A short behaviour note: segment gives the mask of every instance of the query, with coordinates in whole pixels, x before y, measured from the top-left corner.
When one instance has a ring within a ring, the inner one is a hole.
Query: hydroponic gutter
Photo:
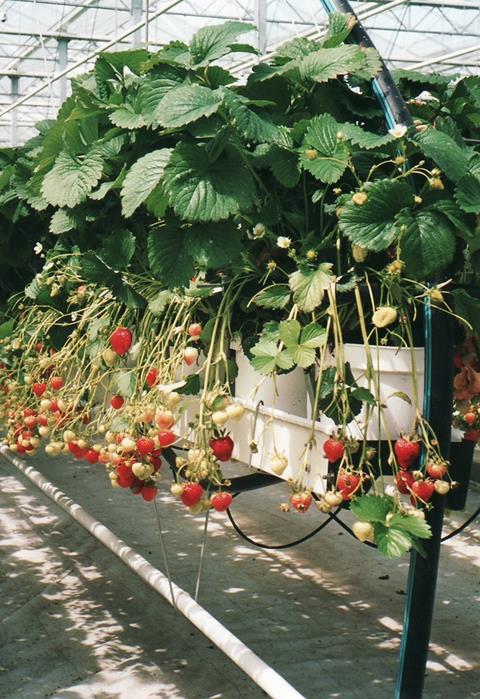
[[[80,505],[66,495],[34,468],[10,452],[7,446],[3,445],[0,449],[0,454],[20,471],[37,487],[107,548],[111,551],[140,578],[170,603],[261,688],[273,699],[306,699],[302,695],[199,604],[185,591],[172,582],[174,604],[172,600],[170,583],[167,577],[99,521],[94,518]]]

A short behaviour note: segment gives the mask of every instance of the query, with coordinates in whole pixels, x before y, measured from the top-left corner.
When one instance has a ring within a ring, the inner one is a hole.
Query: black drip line
[[[305,535],[291,542],[284,544],[268,545],[254,540],[244,532],[235,520],[230,509],[227,509],[227,515],[234,529],[238,535],[252,545],[258,548],[268,550],[280,550],[287,549],[305,542],[321,531],[329,524],[334,521],[352,537],[357,539],[353,531],[338,515],[341,508],[339,507],[335,512],[329,513],[327,519],[314,529]],[[454,530],[440,539],[442,543],[454,537],[459,534],[471,524],[480,515],[480,506],[464,523]],[[376,544],[372,542],[366,541],[363,543],[372,548],[378,548]],[[241,493],[236,493],[233,498],[238,497]]]
[[[311,531],[299,538],[291,542],[284,544],[275,544],[269,545],[255,540],[245,533],[235,519],[229,507],[227,510],[227,515],[232,526],[239,536],[252,545],[258,548],[268,550],[282,550],[290,548],[303,543],[312,538],[321,531],[329,524],[334,521],[352,537],[357,539],[353,531],[338,515],[342,508],[338,507],[335,512],[328,513],[327,519]],[[480,506],[464,523],[440,539],[441,543],[445,542],[455,537],[467,528],[480,514]],[[169,465],[173,475],[177,476],[177,470],[175,465],[175,455],[173,449],[166,448],[163,455]],[[378,548],[376,544],[372,542],[366,541],[363,543],[372,548]],[[235,498],[242,494],[237,492],[232,495]],[[318,496],[313,494],[315,500],[319,500]]]

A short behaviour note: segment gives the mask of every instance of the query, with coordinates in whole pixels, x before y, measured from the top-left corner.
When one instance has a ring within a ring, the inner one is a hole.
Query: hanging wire
[[[170,572],[167,553],[164,538],[163,531],[161,523],[160,516],[155,498],[153,501],[154,507],[159,533],[160,543],[164,562],[165,570],[168,580],[170,591],[172,603],[173,607],[176,608],[176,603],[174,595],[172,580]]]
[[[195,601],[198,601],[198,597],[203,569],[204,558],[206,549],[207,539],[207,534],[209,519],[210,510],[207,510],[205,517],[203,533],[203,538],[201,548],[199,565],[197,577],[195,587],[194,597]]]

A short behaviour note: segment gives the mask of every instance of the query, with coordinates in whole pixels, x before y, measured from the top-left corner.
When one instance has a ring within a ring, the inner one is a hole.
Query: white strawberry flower
[[[277,246],[283,249],[287,249],[291,246],[292,242],[290,238],[285,236],[280,236],[278,237],[277,238]]]
[[[407,131],[407,126],[402,124],[395,124],[395,126],[389,129],[388,133],[394,137],[398,139],[403,137]]]

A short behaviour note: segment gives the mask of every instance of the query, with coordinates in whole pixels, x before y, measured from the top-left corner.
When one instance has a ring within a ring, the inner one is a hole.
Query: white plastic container
[[[374,379],[370,384],[365,375],[367,368],[367,356],[363,345],[345,344],[345,361],[350,363],[352,373],[359,387],[369,388],[372,394],[377,398],[377,389],[374,384],[378,387],[382,409],[375,408],[372,413],[368,429],[368,439],[396,439],[402,432],[407,433],[412,431],[416,413],[413,373],[415,367],[418,391],[418,404],[421,412],[423,405],[424,383],[424,348],[403,348],[371,346],[371,354],[375,375]],[[352,436],[362,437],[362,430],[367,412],[366,405],[355,421],[348,426]],[[410,403],[401,396],[409,397]]]
[[[273,473],[270,464],[275,451],[288,459],[288,466],[280,477],[285,480],[292,479],[318,493],[324,493],[326,486],[325,476],[328,470],[328,463],[323,454],[323,444],[330,435],[329,426],[323,422],[315,422],[315,446],[308,451],[307,470],[303,469],[305,446],[311,435],[312,429],[312,421],[286,412],[237,398],[246,409],[246,413],[241,422],[227,424],[235,443],[235,450],[233,456],[244,463],[267,473]],[[250,446],[253,441],[257,445],[257,451],[252,451]]]
[[[238,374],[235,380],[235,394],[247,403],[256,404],[261,400],[265,406],[299,417],[307,417],[308,407],[307,384],[307,377],[302,369],[297,368],[286,374],[276,376],[275,380],[268,376],[262,375],[253,368],[247,357],[239,346],[236,346],[236,361],[238,368]]]

